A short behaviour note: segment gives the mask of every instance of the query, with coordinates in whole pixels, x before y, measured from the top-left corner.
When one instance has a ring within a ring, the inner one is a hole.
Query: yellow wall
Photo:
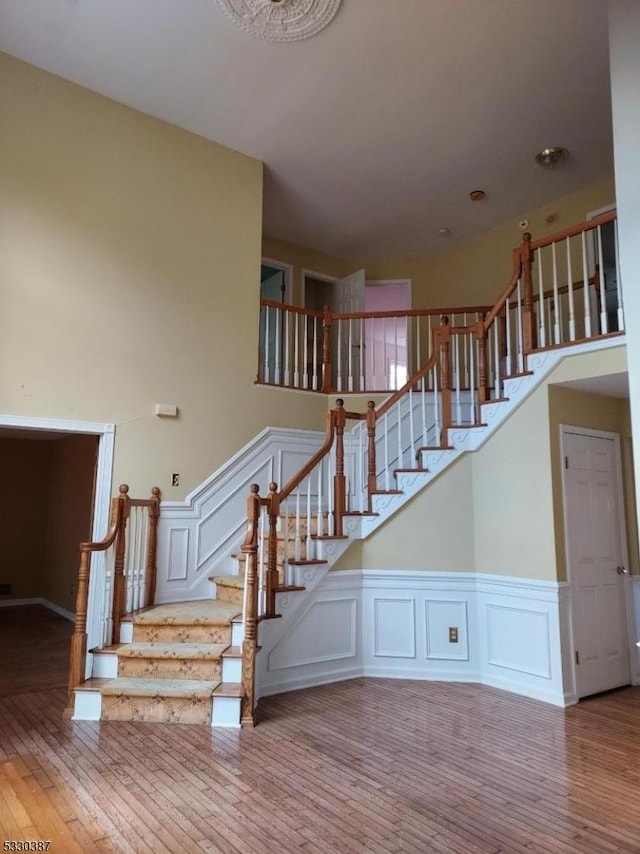
[[[556,558],[559,578],[564,580],[567,576],[566,561],[566,546],[564,525],[562,473],[563,472],[560,441],[560,425],[588,428],[616,433],[621,436],[622,473],[627,525],[627,542],[632,572],[638,572],[638,546],[635,519],[635,499],[633,485],[631,450],[629,429],[629,399],[619,399],[555,385],[549,387],[549,420],[551,447],[555,527],[556,537]]]
[[[256,388],[259,274],[261,251],[262,171],[260,162],[135,111],[9,57],[0,54],[0,343],[0,410],[8,414],[116,422],[114,482],[128,481],[135,496],[157,484],[169,500],[181,498],[267,425],[321,428],[327,401]],[[160,419],[152,414],[156,402],[176,404],[181,412],[177,420]],[[182,475],[179,489],[169,486],[174,471]]]
[[[407,278],[412,279],[412,300],[414,307],[431,307],[461,305],[494,304],[509,280],[512,272],[512,250],[521,243],[522,233],[518,227],[520,216],[467,241],[450,243],[423,259],[414,261],[387,259],[380,261],[362,259],[351,262],[352,269],[364,266],[368,279]],[[615,201],[613,176],[538,209],[522,213],[529,219],[529,228],[535,240],[582,221],[586,213]],[[545,224],[545,218],[552,212],[559,212],[559,220],[551,225]]]
[[[51,450],[51,462],[47,493],[46,539],[45,556],[41,578],[41,597],[69,611],[75,611],[75,597],[79,560],[78,544],[91,539],[92,502],[96,457],[98,444],[95,436],[77,435],[49,443]]]
[[[262,251],[263,257],[291,265],[293,269],[293,305],[300,305],[302,301],[302,271],[306,270],[318,274],[340,278],[345,276],[357,269],[347,260],[317,252],[312,249],[264,235],[262,243]]]

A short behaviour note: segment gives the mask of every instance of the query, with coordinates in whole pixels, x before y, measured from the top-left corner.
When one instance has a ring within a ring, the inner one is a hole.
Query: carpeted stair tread
[[[156,606],[134,616],[133,621],[134,625],[173,625],[178,626],[201,625],[228,625],[231,621],[241,610],[236,603],[211,600],[197,600]]]
[[[172,643],[168,642],[134,642],[121,645],[117,648],[117,655],[122,658],[161,659],[168,659],[211,660],[216,661],[221,658],[228,645],[222,644],[204,644],[185,642]]]
[[[244,589],[244,576],[238,575],[225,575],[223,576],[215,576],[210,579],[217,585],[235,588],[236,589]]]
[[[124,677],[110,680],[100,688],[101,694],[105,696],[124,697],[151,697],[174,698],[188,698],[199,699],[211,696],[220,683],[215,681],[160,679],[132,678]]]

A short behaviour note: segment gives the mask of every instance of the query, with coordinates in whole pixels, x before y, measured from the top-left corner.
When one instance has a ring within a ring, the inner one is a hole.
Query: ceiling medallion
[[[226,15],[247,34],[257,38],[275,42],[289,42],[311,38],[327,26],[337,14],[341,0],[217,0],[218,4]]]

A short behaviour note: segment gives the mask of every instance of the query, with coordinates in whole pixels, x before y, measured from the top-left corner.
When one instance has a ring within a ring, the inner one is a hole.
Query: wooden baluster
[[[245,610],[243,615],[244,627],[244,638],[242,646],[242,682],[241,725],[245,727],[253,727],[255,723],[255,662],[257,649],[258,585],[258,530],[261,504],[258,484],[252,484],[247,502],[247,532],[241,551],[246,556],[245,571]]]
[[[277,566],[277,553],[278,547],[277,528],[280,511],[280,499],[276,482],[270,482],[269,487],[269,494],[265,501],[269,518],[266,583],[266,607],[265,616],[271,618],[276,616],[275,600],[277,587],[281,586]],[[285,530],[285,544],[288,540],[289,531]]]
[[[487,362],[487,330],[485,329],[484,320],[486,315],[483,311],[480,315],[480,319],[475,325],[476,339],[478,343],[478,400],[481,405],[490,399],[490,392]]]
[[[443,316],[440,322],[439,333],[440,357],[442,400],[441,423],[440,443],[441,447],[448,447],[448,430],[452,422],[451,403],[452,405],[451,383],[450,344],[451,334],[449,326],[449,317]]]
[[[149,525],[147,543],[146,565],[145,572],[145,591],[144,606],[147,607],[154,604],[155,600],[157,569],[156,565],[157,543],[157,530],[160,502],[160,489],[153,486],[152,491],[151,503],[149,507]]]
[[[332,389],[332,384],[331,339],[332,315],[328,306],[325,305],[323,316],[323,334],[322,357],[322,393],[329,393]]]
[[[376,464],[376,425],[377,421],[374,401],[369,401],[367,405],[366,421],[368,441],[367,489],[368,499],[368,509],[370,513],[372,509],[372,493],[377,490]]]
[[[127,521],[130,510],[128,494],[129,486],[123,483],[119,488],[118,500],[121,504],[120,521],[115,541],[115,556],[113,576],[113,609],[112,613],[113,635],[112,643],[119,643],[121,618],[124,616],[126,600],[126,581],[124,573],[126,542],[126,535]]]
[[[344,432],[346,421],[343,399],[338,398],[336,402],[335,418],[336,452],[336,465],[334,479],[334,536],[343,536],[343,515],[346,511],[346,480],[344,472]]]
[[[524,292],[523,297],[523,352],[525,356],[537,348],[537,332],[533,301],[533,281],[532,277],[533,253],[531,246],[531,236],[530,232],[525,232],[520,250],[521,267]]]

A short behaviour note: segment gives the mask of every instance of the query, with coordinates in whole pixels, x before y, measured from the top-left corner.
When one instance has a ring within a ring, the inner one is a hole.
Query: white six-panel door
[[[577,696],[582,697],[629,684],[630,674],[624,585],[627,569],[624,564],[625,556],[620,459],[617,438],[612,434],[590,433],[564,426],[562,432],[563,471],[568,577],[571,587],[571,601]]]

